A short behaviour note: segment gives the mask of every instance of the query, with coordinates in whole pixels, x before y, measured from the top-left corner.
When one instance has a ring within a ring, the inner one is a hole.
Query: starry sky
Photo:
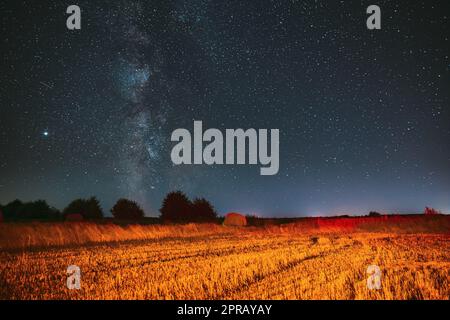
[[[191,197],[207,197],[221,214],[235,211],[269,217],[346,214],[365,214],[370,210],[385,212],[422,212],[426,205],[450,213],[450,27],[449,23],[450,5],[449,1],[296,1],[197,0],[107,1],[35,1],[1,0],[0,145],[0,204],[17,198],[28,200],[45,199],[60,210],[77,197],[98,196],[106,213],[119,197],[128,197],[142,204],[148,216],[157,216],[164,195],[171,190],[183,190]],[[173,165],[170,158],[172,131],[177,128],[193,129],[193,120],[202,120],[204,128],[276,128],[280,130],[280,171],[274,176],[259,176],[259,165]],[[66,8],[73,3],[81,7],[81,30],[70,31],[66,27]],[[381,6],[382,30],[368,30],[366,8],[372,4]]]

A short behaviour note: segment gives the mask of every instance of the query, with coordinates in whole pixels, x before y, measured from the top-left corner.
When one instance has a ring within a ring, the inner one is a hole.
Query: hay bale
[[[246,226],[247,224],[247,220],[245,216],[241,214],[237,213],[229,213],[225,216],[224,225],[229,226]]]

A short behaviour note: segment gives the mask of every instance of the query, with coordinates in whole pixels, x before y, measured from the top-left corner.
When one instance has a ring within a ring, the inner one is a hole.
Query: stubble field
[[[233,228],[214,225],[162,226],[132,226],[128,228],[82,224],[57,224],[53,225],[3,225],[0,229],[0,299],[450,299],[450,237],[448,233],[399,233],[322,230],[310,230],[302,232],[293,227],[253,228]],[[72,291],[67,288],[67,268],[72,264],[81,269],[81,289]],[[369,265],[377,265],[381,271],[381,289],[369,289],[367,285]],[[82,232],[74,233],[77,228],[94,238],[83,236]],[[53,235],[47,242],[44,230]],[[73,240],[63,233],[68,228]],[[14,245],[10,240],[14,233],[17,237]],[[111,239],[112,230],[117,232]],[[27,233],[22,228],[30,228]]]

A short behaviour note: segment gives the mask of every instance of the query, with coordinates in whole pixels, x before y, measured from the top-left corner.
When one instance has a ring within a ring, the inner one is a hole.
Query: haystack
[[[237,213],[229,213],[225,216],[224,225],[229,226],[246,226],[247,224],[247,220],[245,216],[241,214]]]

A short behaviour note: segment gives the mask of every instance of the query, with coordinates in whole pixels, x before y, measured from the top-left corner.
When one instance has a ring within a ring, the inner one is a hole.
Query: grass
[[[290,224],[259,227],[235,228],[209,224],[167,225],[137,225],[121,226],[112,224],[64,223],[2,224],[0,231],[0,299],[446,299],[450,299],[450,253],[449,216],[421,217],[405,220],[398,218],[383,222],[382,218],[371,218],[371,220],[309,219]],[[78,265],[81,270],[81,290],[69,290],[66,286],[68,265]],[[367,267],[374,264],[382,270],[381,290],[367,289]]]

